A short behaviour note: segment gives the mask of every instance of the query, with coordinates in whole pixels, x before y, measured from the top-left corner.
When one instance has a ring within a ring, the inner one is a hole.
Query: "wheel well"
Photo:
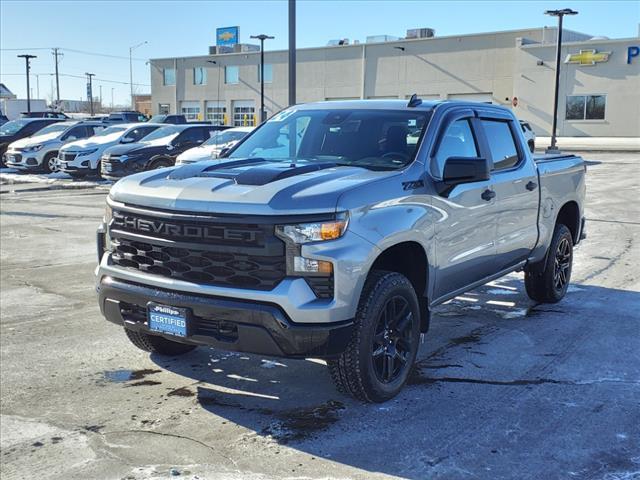
[[[555,225],[564,224],[570,231],[575,245],[579,240],[579,232],[580,218],[578,204],[574,201],[570,201],[563,205],[558,214]]]
[[[404,242],[388,248],[381,253],[372,265],[371,270],[382,270],[400,273],[406,277],[410,281],[413,286],[419,301],[422,315],[421,322],[421,331],[426,332],[429,327],[429,313],[427,307],[427,290],[428,267],[427,257],[423,247],[418,242]]]

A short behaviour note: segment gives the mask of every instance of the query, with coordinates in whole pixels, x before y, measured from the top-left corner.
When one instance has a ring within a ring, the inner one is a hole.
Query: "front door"
[[[491,182],[488,180],[458,185],[446,195],[434,196],[433,207],[440,214],[435,226],[436,240],[436,286],[433,295],[434,300],[474,283],[495,272],[494,259],[495,254],[496,212],[495,198],[485,192],[491,192]],[[435,175],[441,174],[445,160],[450,157],[460,157],[479,158],[480,154],[475,129],[476,122],[470,117],[456,119],[449,124],[432,158],[435,166]]]

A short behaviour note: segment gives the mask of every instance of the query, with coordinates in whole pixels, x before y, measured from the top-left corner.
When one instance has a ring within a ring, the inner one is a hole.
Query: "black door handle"
[[[529,181],[526,185],[526,189],[530,191],[532,191],[536,189],[538,185],[534,182],[533,181]]]
[[[495,191],[488,189],[487,189],[481,194],[481,198],[486,201],[489,201],[495,197],[496,195]]]

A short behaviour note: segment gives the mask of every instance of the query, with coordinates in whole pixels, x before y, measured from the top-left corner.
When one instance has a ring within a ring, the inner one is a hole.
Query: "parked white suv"
[[[6,154],[6,163],[8,167],[24,170],[42,170],[48,173],[55,171],[57,163],[56,159],[59,149],[64,145],[73,141],[90,137],[106,127],[101,122],[93,121],[84,122],[71,121],[55,123],[38,131],[35,135],[15,141],[9,145]]]
[[[189,149],[178,156],[176,160],[176,165],[182,165],[199,161],[214,159],[218,157],[223,149],[229,149],[241,140],[252,131],[256,127],[237,127],[217,132],[209,139],[201,145],[197,147]]]
[[[103,153],[107,148],[120,144],[132,143],[137,142],[158,128],[164,126],[160,124],[138,123],[112,125],[90,138],[69,143],[60,149],[57,160],[58,169],[75,177],[85,176],[89,174],[99,175],[100,169],[100,160]]]

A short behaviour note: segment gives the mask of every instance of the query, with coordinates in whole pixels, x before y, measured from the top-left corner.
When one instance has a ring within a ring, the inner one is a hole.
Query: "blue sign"
[[[627,64],[631,64],[634,57],[636,57],[640,56],[640,47],[636,46],[629,46],[627,52]]]
[[[216,29],[216,46],[231,46],[235,45],[239,43],[239,29],[238,25],[233,27],[224,27]]]

